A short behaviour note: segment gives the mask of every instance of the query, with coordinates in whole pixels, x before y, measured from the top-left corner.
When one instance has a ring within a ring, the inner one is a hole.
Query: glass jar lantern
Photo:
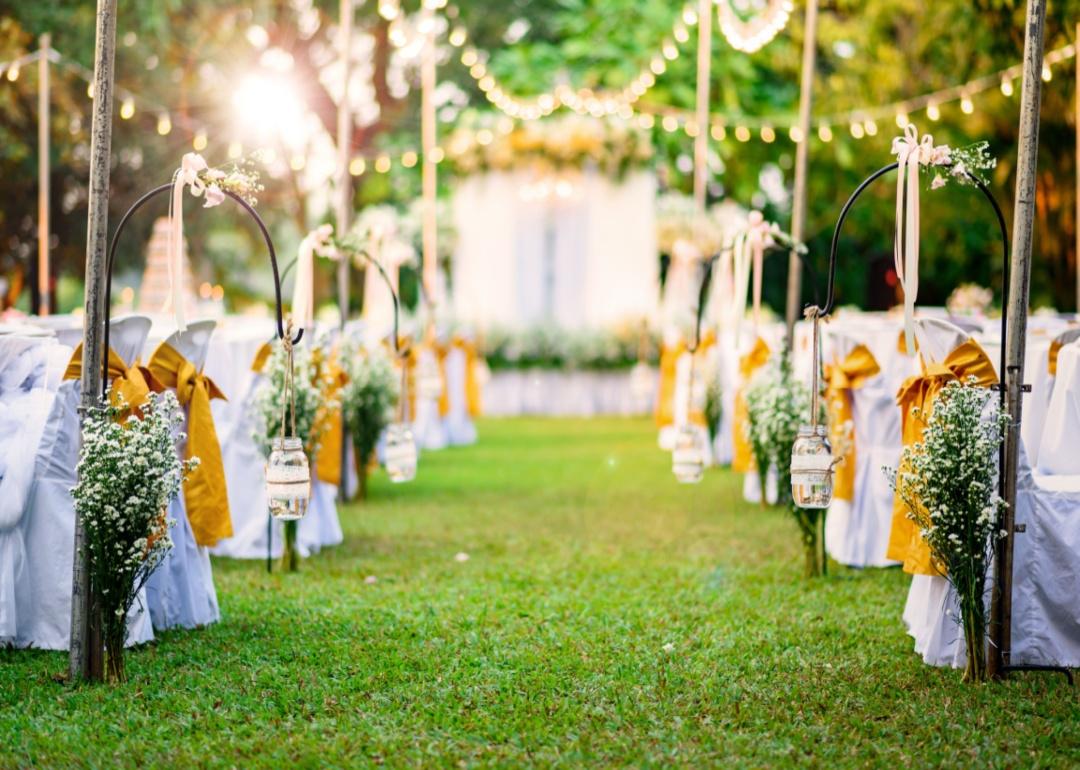
[[[692,425],[682,425],[678,430],[672,455],[672,471],[679,483],[690,484],[699,483],[703,478],[705,463],[705,449],[702,432]]]
[[[272,439],[271,450],[265,469],[267,502],[271,516],[276,519],[285,520],[298,520],[306,514],[311,493],[311,471],[300,437],[276,437]]]
[[[823,425],[805,425],[800,427],[792,450],[791,465],[791,486],[793,502],[798,507],[808,509],[825,509],[830,505],[833,494],[833,472],[834,460],[831,447],[827,437],[827,428]]]
[[[385,451],[385,467],[392,483],[402,483],[410,481],[415,478],[417,467],[417,450],[413,435],[407,424],[401,423],[393,423],[387,429]]]

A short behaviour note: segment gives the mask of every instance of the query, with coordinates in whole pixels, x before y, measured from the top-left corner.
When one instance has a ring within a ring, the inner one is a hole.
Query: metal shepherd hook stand
[[[850,196],[841,210],[831,239],[828,269],[827,297],[824,306],[816,304],[806,307],[804,315],[815,322],[828,316],[835,309],[835,275],[841,230],[853,205],[871,184],[888,173],[899,168],[899,162],[894,162],[877,170],[863,181]],[[979,190],[992,208],[997,221],[1002,239],[1002,296],[1009,297],[1009,274],[1010,244],[1005,217],[998,203],[986,185],[976,176],[965,170],[963,174],[968,181]],[[1002,342],[998,369],[1000,377],[1006,371],[1006,349],[1004,344],[1008,321],[1007,304],[1003,302],[1001,320],[1001,336]],[[1061,672],[1072,682],[1071,672],[1061,667],[1049,665],[1032,665],[1014,666],[1006,665],[1005,670],[1044,670]],[[1005,476],[1005,449],[1003,444],[999,449],[998,492],[1004,498]],[[1012,578],[1011,574],[1001,574],[1001,579],[995,587],[995,595],[1000,591],[1012,591]],[[999,394],[1000,409],[1004,410],[1006,405],[1006,391],[1004,385],[998,384],[993,387]],[[991,644],[1000,645],[1002,628],[991,628],[990,633]],[[1007,649],[1004,656],[1008,659]],[[1025,391],[1031,389],[1025,385]]]

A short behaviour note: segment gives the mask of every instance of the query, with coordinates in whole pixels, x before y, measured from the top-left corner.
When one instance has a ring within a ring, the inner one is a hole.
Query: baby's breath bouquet
[[[915,414],[925,425],[922,440],[904,449],[899,470],[885,469],[930,550],[934,567],[949,580],[958,595],[967,656],[966,681],[983,681],[986,677],[986,581],[995,542],[1005,534],[999,527],[1005,503],[997,494],[995,482],[999,450],[1008,424],[1008,416],[999,409],[990,390],[976,386],[973,377],[966,384],[956,380],[947,384],[936,399],[929,415]]]
[[[322,352],[308,347],[296,347],[293,352],[294,375],[293,382],[296,436],[302,438],[305,452],[311,464],[320,444],[321,433],[329,423],[325,415],[338,405],[329,395],[333,388],[333,382]],[[288,355],[284,345],[276,345],[263,370],[264,377],[253,397],[256,429],[254,437],[264,456],[270,457],[272,439],[281,435],[283,415],[290,434],[293,423],[292,406],[285,386],[288,364]],[[287,570],[294,571],[298,568],[299,558],[296,546],[297,521],[293,520],[284,522],[285,538],[284,564]]]
[[[107,652],[107,672],[111,681],[125,680],[123,656],[128,614],[140,590],[172,546],[167,515],[168,504],[178,495],[184,477],[198,465],[197,457],[181,462],[175,445],[185,437],[175,429],[183,420],[175,394],[168,391],[151,395],[141,407],[142,419],[132,414],[120,423],[116,419],[127,410],[125,404],[89,410],[83,422],[77,485],[71,490],[76,510],[83,521],[89,578],[102,615],[102,629]]]
[[[381,347],[367,350],[357,346],[350,346],[344,359],[348,380],[341,393],[342,408],[348,432],[353,442],[359,468],[359,496],[367,497],[367,470],[380,436],[393,417],[393,411],[399,396],[399,381],[398,374],[388,354]]]
[[[748,435],[754,454],[764,499],[767,476],[770,467],[777,468],[780,503],[789,507],[799,527],[806,555],[806,575],[812,577],[821,574],[823,568],[818,547],[819,511],[794,506],[790,497],[790,463],[792,451],[801,424],[806,423],[811,408],[809,389],[794,377],[789,357],[786,353],[781,353],[772,359],[755,374],[748,387],[746,397],[749,415]]]

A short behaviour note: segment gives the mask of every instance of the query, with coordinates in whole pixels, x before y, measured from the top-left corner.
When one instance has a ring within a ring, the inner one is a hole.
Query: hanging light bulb
[[[858,139],[862,139],[865,133],[864,129],[861,123],[857,122],[851,122],[849,129],[851,134],[853,138]]]
[[[121,119],[128,120],[134,116],[135,110],[135,105],[132,96],[128,96],[123,99],[119,112]]]
[[[1012,79],[1007,77],[1003,77],[1000,86],[1001,93],[1007,97],[1012,96],[1014,89]]]
[[[864,121],[863,126],[865,132],[867,136],[875,136],[878,132],[878,127],[876,123],[873,119],[868,119]]]
[[[1048,63],[1044,63],[1042,70],[1042,79],[1045,83],[1051,81],[1052,77],[1052,71],[1051,67]]]
[[[402,165],[406,168],[413,168],[418,163],[418,157],[416,152],[411,150],[403,153],[401,161]]]
[[[715,123],[711,128],[710,134],[715,141],[723,141],[726,137],[726,127],[721,123]]]
[[[466,30],[462,27],[456,27],[451,32],[448,38],[451,45],[455,47],[461,47],[466,42],[467,38]]]
[[[171,119],[167,113],[161,113],[158,118],[157,125],[157,132],[162,136],[168,135],[172,129]]]
[[[353,176],[359,176],[363,174],[366,169],[366,163],[364,158],[357,157],[352,159],[349,164],[349,173]]]
[[[693,26],[697,24],[698,20],[697,12],[693,6],[687,4],[682,11],[682,19],[685,24],[689,26]]]
[[[898,128],[904,129],[908,124],[910,122],[907,113],[903,111],[897,113],[895,118],[895,122]]]
[[[8,81],[13,82],[17,81],[19,77],[20,73],[20,66],[18,62],[14,62],[8,69],[7,73],[7,77]]]
[[[735,130],[735,138],[741,142],[749,142],[751,135],[749,128],[743,125],[738,125]]]
[[[678,121],[674,116],[668,115],[662,118],[661,126],[666,132],[671,133],[675,132],[678,128]]]
[[[197,153],[205,150],[208,142],[208,138],[205,130],[200,128],[193,137],[193,148]]]
[[[775,131],[772,126],[766,125],[760,129],[760,138],[766,143],[771,143],[775,141],[776,136]]]
[[[390,170],[391,164],[389,156],[385,155],[380,155],[375,162],[375,169],[377,173],[386,173]]]
[[[821,124],[818,129],[818,136],[821,141],[827,143],[831,141],[833,137],[833,133],[830,126],[827,124]]]
[[[972,114],[974,110],[974,106],[972,101],[969,96],[964,96],[961,100],[961,109],[963,113],[968,114]]]
[[[927,107],[927,117],[932,121],[936,121],[940,119],[940,110],[937,104],[933,102],[930,102]]]
[[[788,133],[790,138],[794,143],[798,143],[802,141],[803,137],[801,128],[797,126],[791,126]]]

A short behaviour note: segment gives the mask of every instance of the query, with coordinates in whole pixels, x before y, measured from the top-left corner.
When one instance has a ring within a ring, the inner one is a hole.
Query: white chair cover
[[[18,625],[14,641],[15,646],[60,650],[68,649],[70,635],[72,572],[75,513],[70,491],[77,481],[75,470],[78,462],[80,430],[77,408],[81,397],[80,380],[61,382],[54,399],[37,449],[33,483],[21,525],[25,544],[25,570],[16,593]],[[110,345],[129,364],[139,357],[150,327],[149,319],[133,316],[111,322]],[[136,600],[128,619],[128,644],[147,642],[153,638],[144,591]]]
[[[187,517],[184,497],[182,492],[170,503],[168,516],[175,522],[170,529],[173,548],[147,582],[147,599],[154,630],[160,631],[175,627],[192,628],[218,622],[220,615],[208,549],[197,545]],[[189,324],[186,332],[176,332],[165,341],[199,369],[203,368],[216,322],[211,319]]]
[[[448,438],[447,431],[442,418],[439,413],[438,400],[434,398],[427,398],[417,392],[415,400],[416,415],[412,415],[413,421],[412,429],[418,448],[430,450],[437,450],[445,448],[448,444]],[[435,352],[429,345],[419,347],[416,370],[419,371],[423,368],[430,367],[437,369],[438,365]]]
[[[447,353],[445,360],[445,368],[448,403],[448,412],[444,419],[445,427],[448,443],[452,445],[471,445],[477,441],[477,430],[468,411],[466,392],[467,367],[469,363],[467,353],[460,347],[452,346]]]

